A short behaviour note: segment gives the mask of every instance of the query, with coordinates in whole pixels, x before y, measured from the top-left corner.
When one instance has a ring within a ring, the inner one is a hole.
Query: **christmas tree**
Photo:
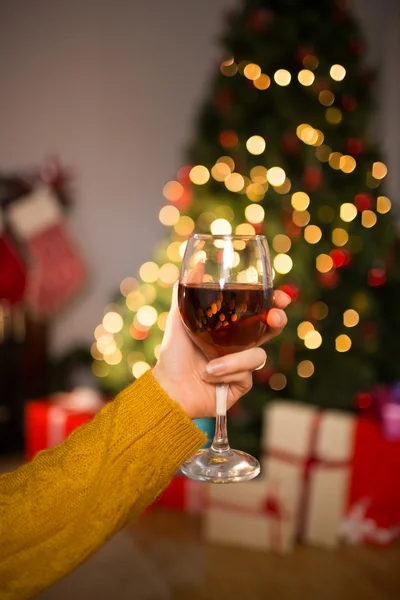
[[[108,307],[102,324],[95,331],[93,370],[110,390],[117,391],[155,362],[163,332],[173,284],[177,278],[187,236],[193,232],[265,234],[270,242],[276,286],[292,296],[288,325],[284,333],[267,347],[268,360],[264,370],[257,373],[256,385],[236,415],[237,423],[257,425],[261,405],[271,397],[283,396],[324,406],[352,409],[374,383],[396,378],[399,319],[399,274],[395,259],[398,242],[390,201],[382,188],[387,169],[368,127],[373,108],[371,100],[374,78],[363,62],[365,45],[358,26],[343,2],[336,0],[246,0],[238,12],[230,15],[223,41],[223,56],[198,120],[196,132],[187,153],[187,163],[164,188],[165,203],[158,216],[169,232],[157,247],[152,260],[142,265],[136,278],[125,278],[113,305]]]

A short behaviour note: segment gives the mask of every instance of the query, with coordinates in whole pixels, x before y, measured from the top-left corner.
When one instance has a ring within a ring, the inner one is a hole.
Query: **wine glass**
[[[272,271],[267,241],[264,236],[218,235],[193,234],[188,241],[183,259],[178,290],[178,304],[181,318],[192,340],[209,360],[256,346],[268,331],[267,316],[273,305]],[[252,479],[260,473],[260,463],[253,457],[241,451],[230,449],[227,433],[227,400],[229,384],[216,385],[216,427],[213,441],[210,449],[201,449],[182,466],[182,473],[193,479],[216,483],[240,482]]]

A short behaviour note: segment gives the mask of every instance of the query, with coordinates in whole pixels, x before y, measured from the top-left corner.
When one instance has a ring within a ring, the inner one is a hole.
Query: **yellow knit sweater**
[[[15,471],[0,477],[0,600],[12,600],[30,598],[66,575],[94,553],[131,518],[140,514],[156,497],[168,483],[182,463],[205,442],[205,437],[158,385],[151,373],[147,373],[122,392],[96,416],[92,422],[79,428],[59,446],[39,453],[34,460]]]

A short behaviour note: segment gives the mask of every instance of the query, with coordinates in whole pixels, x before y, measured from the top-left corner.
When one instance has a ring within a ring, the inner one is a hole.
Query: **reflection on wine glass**
[[[194,234],[189,238],[182,264],[178,292],[178,301],[181,318],[192,340],[203,352],[209,360],[256,346],[268,331],[267,316],[273,304],[272,272],[267,241],[264,236],[208,235]],[[227,384],[216,385],[216,429],[211,448],[200,450],[183,465],[182,472],[190,478],[217,483],[249,481],[260,473],[260,465],[255,458],[243,452],[230,449],[227,433],[227,399],[229,388]]]

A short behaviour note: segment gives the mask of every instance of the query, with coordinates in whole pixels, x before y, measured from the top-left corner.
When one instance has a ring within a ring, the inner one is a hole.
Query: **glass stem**
[[[226,453],[230,451],[227,432],[227,400],[229,385],[227,384],[221,384],[216,386],[216,425],[214,437],[211,447],[211,451],[219,454]]]

